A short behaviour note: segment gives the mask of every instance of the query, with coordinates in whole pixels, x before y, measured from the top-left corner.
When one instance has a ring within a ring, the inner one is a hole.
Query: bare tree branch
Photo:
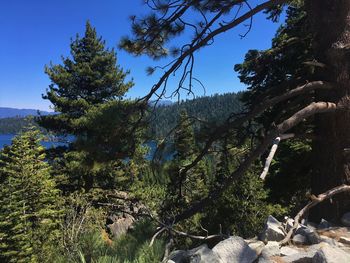
[[[349,192],[350,190],[350,185],[344,185],[346,184],[339,186],[332,189],[324,193],[320,194],[316,197],[314,198],[301,210],[299,212],[294,219],[294,224],[287,234],[287,235],[280,243],[280,245],[286,245],[290,240],[295,231],[298,227],[300,221],[311,208],[322,202],[331,198],[335,195],[340,194],[338,193]]]
[[[281,140],[286,139],[292,138],[296,135],[294,134],[284,134],[279,137],[277,137],[274,141],[269,154],[266,160],[263,171],[260,176],[260,179],[265,180],[265,178],[267,175],[272,161],[277,150],[279,144]]]

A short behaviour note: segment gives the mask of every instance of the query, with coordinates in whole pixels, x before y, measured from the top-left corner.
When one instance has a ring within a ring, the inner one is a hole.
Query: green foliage
[[[21,117],[12,117],[8,118],[0,118],[0,134],[17,134],[24,130],[26,128],[24,127],[34,126],[38,127],[38,126],[34,121],[32,118],[25,117],[27,118]]]
[[[271,165],[270,174],[267,178],[266,185],[271,191],[269,198],[270,201],[280,204],[287,209],[286,214],[293,215],[297,213],[304,205],[310,191],[312,167],[311,166],[311,141],[307,141],[296,140],[283,142],[279,145],[278,153],[275,159]],[[293,157],[291,157],[291,153],[293,153]]]
[[[45,161],[45,155],[43,147],[40,144],[40,136],[38,131],[32,129],[14,138],[11,146],[5,148],[0,154],[0,177],[1,181],[0,196],[0,258],[6,262],[46,262],[50,254],[51,247],[59,236],[58,227],[59,222],[62,211],[60,207],[60,201],[59,192],[55,187],[55,183],[50,174],[50,167]]]
[[[167,187],[167,196],[164,210],[171,213],[178,212],[185,208],[191,203],[200,199],[207,194],[208,187],[206,186],[207,180],[204,167],[204,163],[200,162],[197,166],[192,169],[185,174],[180,172],[183,168],[194,160],[198,151],[193,130],[192,123],[188,117],[186,111],[181,111],[177,128],[176,127],[174,138],[174,145],[175,153],[174,158],[171,162],[167,171],[169,177],[169,181]]]
[[[162,240],[156,240],[152,247],[149,246],[149,238],[152,234],[155,226],[147,220],[138,222],[131,231],[115,240],[112,240],[104,238],[103,230],[90,226],[85,226],[86,228],[84,232],[76,240],[75,246],[77,249],[75,252],[74,257],[67,257],[67,254],[58,256],[56,259],[57,262],[92,262],[101,263],[108,262],[123,263],[127,262],[134,263],[155,263],[161,261],[164,251],[164,244]]]
[[[218,200],[213,203],[206,211],[201,223],[209,229],[211,233],[217,233],[221,227],[223,233],[234,235],[239,235],[245,238],[250,238],[255,236],[262,230],[264,223],[268,215],[281,216],[287,211],[280,206],[269,202],[269,191],[264,188],[264,183],[257,176],[258,168],[254,172],[250,172],[230,186]]]
[[[269,98],[280,95],[291,89],[295,88],[299,84],[304,84],[303,79],[312,79],[310,75],[311,68],[305,62],[314,60],[311,51],[311,37],[306,28],[307,22],[307,17],[303,7],[294,7],[292,6],[287,9],[287,14],[286,23],[281,26],[272,41],[272,48],[263,51],[253,50],[248,51],[242,64],[235,65],[235,69],[239,74],[240,81],[248,86],[248,92],[243,94],[242,100],[247,108],[251,109],[266,98]],[[282,103],[276,105],[271,109],[265,111],[256,121],[263,126],[265,130],[269,129],[271,122],[277,123],[289,116],[290,112],[294,112],[300,109],[312,96],[305,95],[302,97],[296,97]]]
[[[243,108],[242,103],[240,100],[242,93],[227,93],[225,94],[200,97],[190,100],[182,101],[179,103],[174,103],[170,105],[155,107],[150,124],[150,137],[153,139],[163,139],[175,126],[179,121],[180,112],[184,110],[187,112],[190,117],[194,117],[200,119],[200,120],[209,122],[213,126],[219,124],[226,120],[232,114],[241,112]],[[196,121],[193,125],[195,132],[200,131],[200,124]]]
[[[139,144],[142,133],[142,123],[139,122],[142,105],[138,105],[134,102],[122,99],[133,84],[132,81],[126,81],[128,72],[124,72],[117,64],[116,52],[105,48],[105,43],[97,34],[95,29],[87,22],[84,37],[77,36],[75,40],[71,42],[71,57],[64,58],[62,65],[51,65],[46,68],[46,72],[51,80],[51,84],[43,98],[49,99],[58,115],[43,116],[39,117],[39,124],[51,131],[60,134],[74,134],[77,140],[70,145],[68,153],[58,156],[55,162],[56,171],[62,180],[61,185],[65,192],[78,190],[82,188],[87,192],[96,187],[114,189],[124,167],[123,162],[126,158],[131,158]]]
[[[149,130],[148,137],[151,139],[162,139],[172,130],[179,119],[179,114],[181,110],[186,110],[189,116],[197,118],[215,125],[221,123],[229,117],[231,113],[237,113],[241,112],[243,107],[240,99],[244,93],[239,93],[229,93],[218,95],[199,97],[192,100],[181,101],[180,103],[174,103],[170,105],[165,105],[157,106],[152,113],[152,117],[149,124]],[[98,121],[99,125],[103,124],[104,128],[103,133],[107,134],[113,138],[117,132],[112,134],[113,131],[118,131],[127,124],[127,119],[121,119],[119,115],[114,113],[126,110],[127,111],[132,102],[128,101],[124,104],[126,105],[113,102],[109,103],[112,105],[101,106],[105,109],[100,114],[97,109],[99,106],[95,107],[81,123],[97,130],[98,125],[94,126],[94,120]],[[27,123],[23,118],[9,118],[7,119],[0,119],[0,133],[18,133]],[[197,123],[193,123],[195,132],[200,130],[200,125]],[[110,126],[109,122],[115,123]],[[133,108],[129,108],[129,110],[133,110]],[[99,117],[103,117],[103,121]],[[80,123],[79,119],[76,123]]]
[[[134,116],[135,108],[132,108],[130,102],[123,102],[122,99],[125,94],[133,84],[131,81],[125,81],[128,72],[125,72],[116,64],[117,60],[114,50],[109,50],[105,48],[105,43],[101,38],[97,36],[96,30],[87,22],[84,36],[80,38],[79,35],[71,44],[71,58],[63,58],[63,65],[51,65],[45,69],[52,83],[43,98],[49,100],[54,106],[55,111],[61,113],[56,115],[42,116],[39,120],[39,124],[51,131],[61,134],[72,134],[77,136],[80,142],[77,146],[86,146],[87,150],[91,149],[90,144],[95,145],[96,151],[100,151],[104,154],[110,150],[108,147],[116,147],[116,144],[121,145],[126,141],[118,141],[118,137],[126,140],[126,132],[131,132],[123,130],[127,121],[130,127],[132,120],[127,116]],[[96,124],[104,124],[99,130]],[[113,151],[111,154],[117,154]]]
[[[216,19],[210,23],[211,17],[220,14],[219,18],[223,18],[238,5],[236,1],[226,0],[208,0],[204,1],[198,0],[181,0],[175,3],[161,0],[154,1],[144,1],[151,9],[149,14],[143,17],[131,16],[132,25],[131,30],[134,37],[123,37],[119,46],[136,56],[146,54],[154,59],[159,59],[168,56],[177,56],[187,49],[179,47],[168,47],[169,41],[186,32],[192,37],[188,44],[192,47],[203,40],[203,36],[209,32],[214,31],[214,27],[210,27],[211,24],[218,25]],[[188,29],[193,30],[193,34],[189,34]],[[201,46],[210,44],[206,43]]]
[[[124,83],[127,74],[116,64],[117,60],[114,50],[109,50],[105,48],[105,43],[101,38],[97,36],[96,30],[87,21],[86,26],[85,35],[81,38],[78,36],[70,45],[72,58],[63,58],[63,65],[51,65],[46,67],[46,72],[50,78],[52,83],[43,98],[50,100],[54,107],[55,111],[60,112],[60,115],[46,116],[41,117],[41,125],[55,131],[60,133],[65,132],[73,134],[79,134],[84,131],[84,127],[75,124],[74,121],[85,115],[85,111],[90,109],[91,106],[118,99],[121,99],[128,90],[134,84],[131,82]]]
[[[247,53],[243,63],[235,66],[235,70],[238,71],[241,81],[247,85],[249,91],[243,94],[242,99],[247,108],[253,108],[264,99],[274,97],[282,94],[298,85],[304,84],[305,79],[312,80],[312,75],[314,68],[305,62],[314,60],[312,50],[312,38],[307,27],[307,16],[302,1],[296,1],[287,10],[286,22],[280,27],[272,41],[272,48],[264,51],[251,50]],[[306,194],[310,188],[311,166],[311,141],[292,140],[287,142],[282,142],[271,166],[266,185],[271,190],[269,200],[274,203],[278,203],[285,208],[293,215],[306,200]],[[314,94],[304,94],[278,104],[271,109],[267,110],[259,117],[255,119],[256,125],[259,129],[258,135],[262,137],[266,136],[266,131],[270,129],[271,123],[279,123],[290,116],[291,112],[297,111],[314,100]],[[308,121],[304,121],[292,130],[296,134],[304,134],[313,132],[313,123]]]
[[[105,243],[104,237],[108,237],[103,235],[105,222],[107,214],[105,209],[101,208],[97,208],[93,206],[90,200],[91,198],[85,194],[77,192],[75,192],[64,198],[64,216],[59,229],[61,236],[52,252],[55,258],[55,262],[74,262],[78,261],[80,252],[86,253],[87,257],[95,255],[100,252],[93,250],[97,247]]]

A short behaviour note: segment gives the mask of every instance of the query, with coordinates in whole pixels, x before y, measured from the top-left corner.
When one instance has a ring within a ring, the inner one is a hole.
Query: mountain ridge
[[[18,108],[6,107],[0,107],[0,119],[3,118],[23,117],[32,116],[38,116],[39,114],[44,115],[54,114],[54,112],[43,111],[35,109]]]

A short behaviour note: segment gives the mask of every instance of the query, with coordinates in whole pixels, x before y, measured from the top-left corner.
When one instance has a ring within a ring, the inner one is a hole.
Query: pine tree
[[[86,24],[85,34],[81,39],[78,34],[76,39],[71,42],[71,57],[63,58],[63,65],[54,65],[46,66],[45,72],[49,77],[51,81],[47,94],[42,97],[48,99],[54,106],[55,111],[61,114],[41,117],[40,125],[48,129],[60,133],[65,132],[77,135],[82,135],[86,131],[85,127],[80,127],[75,121],[84,116],[91,107],[100,104],[121,99],[133,84],[132,81],[124,82],[128,72],[124,72],[116,63],[117,61],[116,54],[113,49],[111,50],[105,48],[105,41],[98,37],[95,30],[88,21]]]
[[[56,239],[59,220],[59,216],[61,213],[59,206],[59,192],[55,187],[55,182],[50,176],[50,168],[48,164],[45,160],[44,148],[40,145],[40,138],[38,130],[30,129],[30,130],[14,138],[12,144],[0,153],[0,176],[1,180],[0,195],[0,259],[4,262],[44,262],[45,257],[49,256],[49,252],[50,242]]]
[[[120,154],[129,155],[128,145],[132,144],[131,131],[125,128],[131,126],[135,120],[134,116],[138,109],[132,101],[123,101],[124,94],[133,86],[133,81],[126,81],[127,73],[117,65],[116,51],[107,49],[103,40],[97,36],[96,30],[87,22],[84,37],[77,36],[75,40],[71,42],[71,58],[63,58],[63,64],[47,66],[45,71],[51,80],[49,88],[43,98],[49,99],[58,115],[41,116],[39,124],[48,130],[60,134],[72,134],[76,136],[79,142],[74,146],[87,151],[93,149],[105,157],[112,154],[114,156]]]
[[[51,84],[43,98],[49,99],[58,115],[40,116],[39,124],[50,131],[60,134],[74,134],[77,140],[71,145],[68,158],[61,159],[62,168],[68,177],[68,184],[78,181],[78,188],[83,187],[87,193],[98,184],[105,184],[111,178],[110,174],[105,174],[101,163],[129,158],[132,156],[139,143],[140,134],[139,123],[140,106],[133,101],[123,100],[124,95],[133,85],[133,81],[125,81],[128,73],[118,66],[115,52],[106,48],[105,43],[97,34],[95,29],[87,22],[84,37],[77,36],[75,40],[71,42],[71,57],[64,58],[62,65],[51,65],[46,67],[46,72],[51,80]],[[112,189],[114,184],[109,184]]]
[[[199,164],[188,172],[187,174],[183,174],[180,172],[187,164],[191,163],[196,156],[197,152],[197,148],[192,123],[186,111],[182,110],[180,113],[178,126],[175,132],[174,139],[174,143],[175,155],[169,169],[169,173],[170,181],[168,185],[169,195],[176,208],[182,208],[188,204],[203,197],[207,193],[206,182],[205,165],[204,160]]]

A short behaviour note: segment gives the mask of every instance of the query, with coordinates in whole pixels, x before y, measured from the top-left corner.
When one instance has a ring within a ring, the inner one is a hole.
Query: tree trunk
[[[348,110],[349,106],[350,80],[350,0],[307,0],[307,9],[310,19],[312,29],[315,34],[314,46],[317,61],[325,64],[327,67],[317,69],[315,75],[317,79],[327,80],[336,84],[334,90],[324,91],[318,91],[316,95],[316,100],[338,103],[342,100],[345,109],[334,113],[325,114],[315,117],[315,133],[319,139],[314,141],[313,150],[314,165],[312,183],[312,190],[313,194],[318,194],[339,185],[346,183],[350,183],[350,115]],[[346,211],[350,211],[350,200],[349,195],[344,194],[338,198],[321,205],[312,211],[311,220],[317,220],[324,218],[329,220],[339,218]]]

